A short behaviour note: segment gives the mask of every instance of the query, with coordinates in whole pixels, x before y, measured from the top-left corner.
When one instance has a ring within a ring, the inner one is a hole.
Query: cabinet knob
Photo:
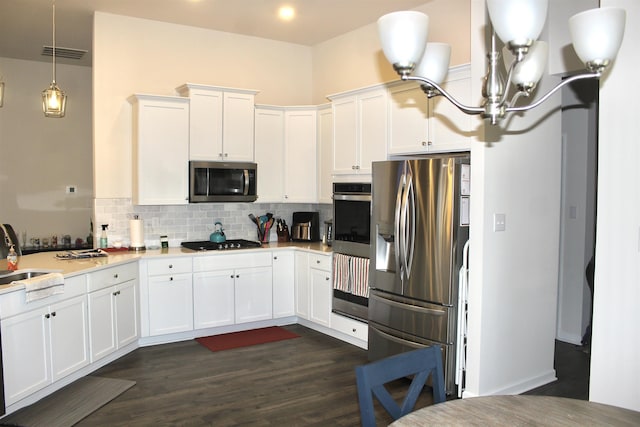
[[[175,278],[171,277],[170,276],[169,281],[173,281],[174,279]]]
[[[116,272],[116,275],[115,273],[113,277],[116,279],[118,278],[118,274]]]
[[[224,156],[225,158],[228,157],[228,153],[224,153]]]
[[[428,141],[428,145],[430,146],[434,144],[433,143],[432,141]]]
[[[276,256],[275,255],[273,259],[276,260],[279,258]]]
[[[51,316],[54,317],[56,316],[56,312],[55,311],[51,313]]]
[[[43,316],[47,319],[51,318],[50,317],[50,313],[49,315],[48,313]]]
[[[173,268],[173,265],[171,264],[169,264],[168,268],[171,269]]]
[[[320,260],[316,260],[316,263],[319,264],[322,262]]]
[[[331,279],[328,277],[326,277],[325,280],[328,281]]]
[[[231,278],[233,279],[234,277],[233,273],[230,277]]]
[[[427,141],[422,141],[422,146],[427,146],[428,145]]]
[[[354,327],[352,330],[353,333],[356,333],[357,331],[356,327],[355,329]]]
[[[113,296],[117,296],[118,294],[118,292],[113,292],[112,294]]]
[[[238,278],[241,277],[239,275],[239,274],[234,277]]]

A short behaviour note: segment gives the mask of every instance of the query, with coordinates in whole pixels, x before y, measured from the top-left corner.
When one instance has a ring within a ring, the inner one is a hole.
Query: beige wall
[[[328,102],[325,96],[357,88],[394,80],[398,78],[382,52],[378,38],[376,22],[364,27],[322,43],[313,47],[313,104]],[[433,0],[415,9],[428,14],[430,19],[429,40],[452,44],[451,66],[470,63],[470,0]]]
[[[141,19],[96,12],[94,23],[94,102],[95,192],[96,198],[131,197],[131,108],[126,99],[134,93],[145,93],[175,95],[175,88],[185,82],[260,90],[255,102],[284,105],[308,104],[311,100],[311,49],[305,46]]]
[[[91,82],[91,70],[86,67],[57,64],[57,83],[68,94],[67,113],[63,119],[46,118],[42,113],[41,92],[51,83],[52,75],[51,63],[0,58],[0,73],[5,84],[5,99],[0,114],[0,222],[12,224],[18,234],[26,230],[28,238],[67,234],[75,238],[86,238],[92,213]],[[64,188],[68,185],[76,185],[78,192],[74,195],[67,195]]]

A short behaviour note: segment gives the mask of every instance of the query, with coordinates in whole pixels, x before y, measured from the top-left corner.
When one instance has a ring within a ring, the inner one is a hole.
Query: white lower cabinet
[[[281,318],[295,315],[295,261],[293,251],[288,251],[284,252],[274,252],[273,257],[273,318]]]
[[[193,261],[194,299],[194,316],[196,329],[265,320],[273,318],[272,303],[272,256],[271,252],[202,256],[195,257]]]
[[[366,323],[355,320],[338,314],[332,313],[331,316],[331,325],[333,329],[352,337],[362,341],[367,342],[368,340],[368,326]]]
[[[295,267],[296,281],[295,285],[296,297],[296,314],[301,318],[309,320],[314,323],[326,327],[330,327],[330,320],[332,301],[331,262],[331,255],[320,254],[312,253],[296,252],[295,257]]]
[[[149,335],[154,336],[193,330],[194,325],[193,316],[193,295],[191,261],[190,257],[174,258],[149,260],[147,265],[148,309]]]
[[[138,282],[137,262],[109,268],[93,273],[88,273],[88,293],[90,345],[91,362],[96,361],[137,340],[139,333],[137,287]]]
[[[82,294],[62,301],[45,305],[34,303],[38,308],[27,311],[28,307],[22,295],[18,314],[2,318],[2,353],[4,373],[4,389],[6,406],[11,405],[89,364],[87,320],[87,301],[84,292]],[[82,285],[84,288],[84,278],[82,278]]]

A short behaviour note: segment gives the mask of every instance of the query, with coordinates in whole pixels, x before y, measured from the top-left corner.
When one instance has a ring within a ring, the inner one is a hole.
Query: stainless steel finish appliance
[[[333,183],[333,240],[332,247],[334,252],[369,258],[370,246],[371,191],[371,183]]]
[[[332,220],[328,220],[324,222],[325,224],[325,232],[324,232],[326,243],[328,246],[332,246],[333,236],[333,222]]]
[[[312,242],[320,241],[319,212],[293,212],[292,218],[291,239],[294,241],[314,241]]]
[[[253,241],[242,239],[227,239],[223,242],[213,242],[209,240],[202,241],[182,242],[180,246],[193,250],[200,251],[223,250],[231,250],[253,248],[261,247],[261,242]]]
[[[257,164],[246,162],[189,161],[189,203],[215,202],[254,202],[257,198]]]
[[[468,222],[470,161],[467,153],[456,155],[445,155],[416,159],[373,163],[373,203],[371,227],[372,240],[371,245],[368,354],[371,361],[394,354],[425,346],[440,345],[443,351],[446,389],[448,394],[456,393],[456,366],[461,332],[459,310],[465,310],[459,304],[459,277],[463,264],[464,253],[463,248],[468,239],[469,231]]]
[[[333,183],[333,201],[332,240],[331,244],[333,253],[355,258],[364,258],[369,259],[370,243],[371,195],[371,183]],[[347,292],[337,289],[336,278],[334,273],[332,312],[365,322],[368,322],[368,298],[353,291]]]

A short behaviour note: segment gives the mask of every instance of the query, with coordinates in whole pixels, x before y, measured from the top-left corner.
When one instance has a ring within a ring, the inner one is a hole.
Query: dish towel
[[[25,288],[26,303],[64,292],[64,276],[60,273],[48,273],[43,275],[34,277],[27,279],[11,282],[14,284],[23,284]]]
[[[335,253],[333,256],[333,288],[341,291],[347,293],[351,293],[351,284],[349,278],[349,256],[342,254]]]

